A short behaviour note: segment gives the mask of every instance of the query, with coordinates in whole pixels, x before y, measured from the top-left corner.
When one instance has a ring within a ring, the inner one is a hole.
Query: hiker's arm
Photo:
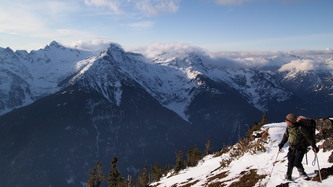
[[[286,130],[281,141],[278,146],[279,146],[279,150],[281,150],[284,145],[288,140],[289,135],[287,131],[287,128]]]

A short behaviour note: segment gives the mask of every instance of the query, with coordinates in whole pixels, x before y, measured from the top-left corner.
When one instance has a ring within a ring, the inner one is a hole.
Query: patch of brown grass
[[[190,187],[194,185],[199,182],[201,181],[199,180],[195,180],[197,181],[194,181],[190,183],[188,183],[184,185],[180,185],[180,187]]]
[[[250,169],[252,170],[245,172],[241,172],[245,174],[244,175],[240,177],[238,181],[234,182],[229,186],[232,187],[240,187],[238,186],[247,187],[251,187],[255,185],[258,181],[266,177],[268,175],[258,175],[256,169]]]
[[[218,174],[213,176],[214,177],[209,177],[207,180],[207,182],[210,182],[216,179],[222,179],[228,176],[229,172],[225,171],[223,172],[222,172]]]
[[[223,182],[214,182],[216,183],[212,183],[208,184],[208,187],[223,187],[227,185],[223,184]]]

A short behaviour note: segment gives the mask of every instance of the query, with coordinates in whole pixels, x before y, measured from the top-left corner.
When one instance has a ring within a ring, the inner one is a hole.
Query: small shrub
[[[231,159],[223,160],[220,162],[220,168],[222,169],[228,167],[230,163],[231,163],[233,159],[229,158]]]
[[[254,122],[256,123],[252,126],[250,128],[247,132],[246,135],[246,137],[251,138],[254,132],[260,130],[263,125],[267,124],[267,118],[266,114],[263,114],[262,119],[260,123]]]
[[[214,154],[214,157],[218,157],[221,156],[221,155],[226,153],[230,151],[231,147],[232,146],[229,146],[222,149],[222,150]]]

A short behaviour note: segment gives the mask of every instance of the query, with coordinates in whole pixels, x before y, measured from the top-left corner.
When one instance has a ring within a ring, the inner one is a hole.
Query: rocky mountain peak
[[[54,40],[55,41],[53,41],[47,46],[53,47],[57,47],[55,48],[62,47],[64,46],[62,45],[61,44]]]

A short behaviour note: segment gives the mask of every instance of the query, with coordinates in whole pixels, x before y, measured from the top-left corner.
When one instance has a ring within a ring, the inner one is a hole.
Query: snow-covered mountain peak
[[[126,58],[126,53],[120,45],[115,43],[111,43],[108,49],[107,50],[107,54],[112,58],[114,62],[121,63],[128,60],[124,59]]]
[[[54,92],[59,89],[59,83],[66,78],[72,74],[76,72],[76,63],[79,61],[91,56],[92,54],[89,52],[65,47],[61,45],[55,41],[54,41],[49,44],[45,48],[30,52],[28,60],[25,63],[33,77],[31,81],[32,82],[31,87],[32,85],[34,91],[34,95],[40,95],[49,94]]]
[[[16,97],[10,100],[15,100],[16,106],[15,107],[28,104],[37,99],[43,96],[51,94],[57,91],[61,88],[60,83],[65,79],[76,72],[76,63],[88,57],[92,56],[92,53],[84,51],[65,47],[55,41],[53,41],[44,48],[38,50],[34,50],[28,53],[26,50],[18,50],[14,52],[9,48],[4,49],[0,47],[0,63],[1,64],[0,70],[1,76],[7,77],[6,80],[12,84],[5,88],[2,84],[0,90],[3,98]],[[3,109],[7,107],[9,108],[13,107],[11,103],[7,106],[0,107]],[[10,92],[16,92],[20,94],[10,96]]]
[[[52,47],[56,48],[65,47],[56,41],[53,41],[48,45],[45,47]]]

